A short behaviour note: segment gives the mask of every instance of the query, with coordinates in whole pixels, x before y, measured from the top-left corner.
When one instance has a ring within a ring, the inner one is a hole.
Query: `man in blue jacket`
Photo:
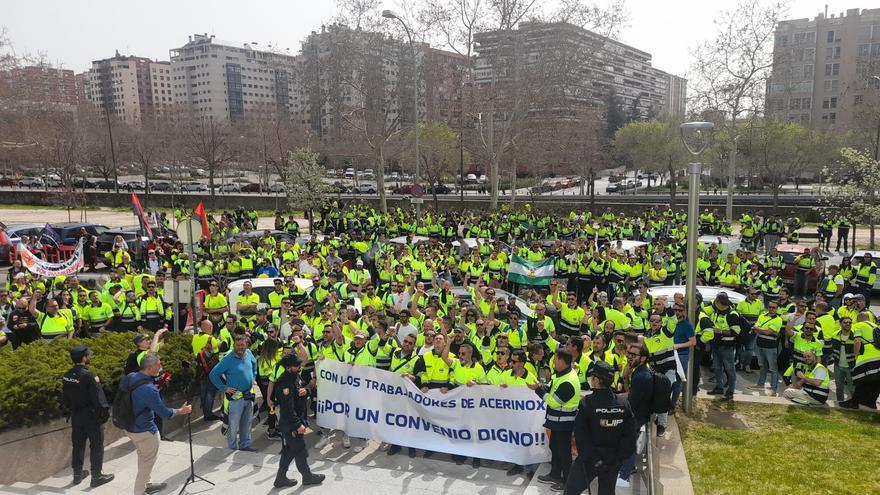
[[[154,484],[149,482],[151,472],[157,458],[160,442],[156,420],[157,415],[166,420],[175,415],[191,414],[192,407],[189,403],[185,403],[178,409],[169,408],[165,405],[160,397],[158,389],[154,383],[154,378],[163,373],[159,355],[154,352],[148,352],[141,360],[139,371],[127,376],[131,387],[132,411],[134,415],[134,424],[125,432],[132,441],[137,451],[138,467],[133,494],[138,495],[158,493],[166,487],[165,483]]]
[[[210,380],[217,389],[225,391],[225,396],[228,403],[228,421],[227,444],[230,449],[255,452],[251,445],[251,426],[255,394],[253,390],[258,367],[256,359],[248,348],[250,344],[247,335],[236,335],[234,339],[234,351],[223,358],[212,370],[209,375]]]

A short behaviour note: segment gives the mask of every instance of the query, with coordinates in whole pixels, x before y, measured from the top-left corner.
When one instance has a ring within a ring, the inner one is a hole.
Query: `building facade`
[[[483,32],[475,35],[476,53],[474,81],[478,86],[509,84],[514,79],[524,82],[531,90],[540,92],[532,97],[530,112],[539,113],[549,109],[558,114],[566,114],[568,109],[603,106],[611,93],[617,97],[626,111],[647,117],[664,112],[683,115],[687,81],[652,67],[650,54],[620,42],[568,23],[521,22],[516,30]]]
[[[849,130],[865,126],[864,116],[869,106],[876,107],[880,90],[880,80],[873,78],[880,75],[880,9],[850,9],[840,15],[820,13],[813,19],[798,19],[781,21],[776,28],[772,74],[767,86],[766,113],[786,121],[795,122],[813,129]],[[869,112],[876,115],[876,109]]]
[[[257,44],[245,44],[221,41],[206,34],[197,34],[190,37],[185,45],[170,51],[170,70],[174,102],[180,111],[188,111],[199,117],[229,121],[238,121],[248,118],[258,118],[281,115],[288,119],[293,103],[291,89],[296,63],[295,56],[270,48],[260,49]]]
[[[6,90],[18,100],[33,103],[43,103],[53,105],[61,105],[76,107],[86,102],[84,74],[75,74],[73,70],[60,69],[42,65],[17,68],[0,72],[0,82],[4,85]]]
[[[88,73],[87,94],[89,100],[101,114],[108,112],[120,120],[133,125],[139,124],[144,118],[166,110],[174,104],[170,99],[170,65],[166,62],[157,62],[145,57],[131,56],[122,56],[117,52],[114,57],[92,62],[92,67]]]

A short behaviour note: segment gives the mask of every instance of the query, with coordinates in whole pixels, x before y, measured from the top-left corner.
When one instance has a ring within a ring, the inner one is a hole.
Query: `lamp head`
[[[680,131],[683,143],[691,154],[696,157],[702,153],[708,145],[715,127],[714,123],[710,122],[688,122],[680,125]]]
[[[382,14],[381,14],[383,18],[393,19],[397,19],[399,17],[391,10],[387,10],[387,9],[382,11]]]

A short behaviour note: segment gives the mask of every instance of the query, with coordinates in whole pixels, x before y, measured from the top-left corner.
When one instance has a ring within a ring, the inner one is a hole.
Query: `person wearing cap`
[[[37,289],[30,299],[29,306],[29,311],[36,321],[41,337],[46,340],[51,340],[65,335],[68,339],[73,337],[74,330],[74,322],[64,315],[59,312],[59,304],[55,299],[49,298],[45,305],[45,312],[39,311],[36,306],[43,296],[43,292]]]
[[[615,491],[616,476],[622,463],[634,453],[636,442],[636,431],[634,417],[627,400],[621,399],[610,389],[615,377],[615,370],[610,364],[598,360],[590,370],[590,387],[593,392],[582,399],[579,404],[574,426],[574,433],[578,456],[573,462],[568,478],[562,482],[565,495],[579,494],[588,488],[594,478],[598,478],[598,495],[613,495]],[[543,482],[559,482],[544,474],[537,479]],[[562,487],[554,485],[557,489]]]
[[[100,486],[114,480],[114,475],[102,473],[104,448],[103,425],[110,417],[108,404],[98,376],[88,368],[93,351],[85,345],[72,347],[70,354],[74,366],[62,376],[62,401],[65,408],[69,411],[71,424],[73,484],[77,486],[90,472],[83,469],[86,439],[90,443],[91,487]]]
[[[307,462],[308,451],[304,438],[308,424],[308,413],[309,394],[308,387],[301,377],[300,370],[302,362],[294,352],[285,356],[280,360],[279,364],[285,371],[275,383],[275,394],[278,401],[280,416],[278,427],[281,433],[281,456],[274,484],[275,488],[291,487],[296,485],[298,481],[287,478],[287,472],[291,461],[295,462],[297,469],[303,477],[302,486],[321,484],[324,480],[326,475],[312,473]]]
[[[355,263],[355,268],[351,269],[345,269],[348,280],[351,286],[356,292],[361,293],[366,283],[368,283],[371,279],[370,273],[364,268],[364,263],[362,259],[357,259]]]

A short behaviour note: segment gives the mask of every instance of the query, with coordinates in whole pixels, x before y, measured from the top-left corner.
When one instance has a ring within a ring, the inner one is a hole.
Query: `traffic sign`
[[[423,204],[424,202],[424,198],[421,198],[413,197],[409,199],[411,199],[411,203],[414,204]]]
[[[414,198],[422,198],[424,195],[425,191],[423,187],[419,184],[413,184],[411,188],[411,196]]]
[[[180,241],[186,245],[191,245],[199,242],[201,238],[202,230],[201,222],[193,218],[190,218],[179,223],[176,229],[176,232]]]

